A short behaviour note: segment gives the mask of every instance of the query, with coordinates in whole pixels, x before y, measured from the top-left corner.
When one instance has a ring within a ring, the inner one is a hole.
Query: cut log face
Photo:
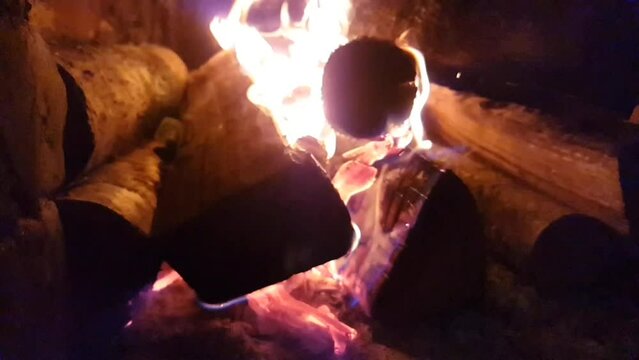
[[[101,47],[84,47],[69,49],[58,49],[55,54],[61,67],[61,71],[69,92],[69,109],[64,142],[67,173],[67,180],[71,180],[83,171],[91,169],[115,157],[132,150],[146,139],[150,138],[162,117],[177,111],[186,85],[187,72],[186,67],[176,54],[169,50],[156,46],[148,45],[136,46],[123,46]]]
[[[65,87],[57,71],[55,61],[41,37],[24,22],[16,22],[4,16],[0,16],[0,50],[3,54],[0,60],[0,96],[1,100],[0,105],[0,128],[15,170],[24,186],[32,197],[50,193],[61,185],[65,176],[63,148],[63,134],[67,107]]]

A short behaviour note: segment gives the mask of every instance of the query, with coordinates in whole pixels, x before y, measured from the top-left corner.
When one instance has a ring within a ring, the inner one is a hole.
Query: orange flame
[[[282,7],[280,18],[280,29],[265,34],[247,23],[249,11],[257,0],[236,0],[228,15],[224,18],[215,17],[210,25],[211,32],[224,50],[234,50],[242,69],[253,82],[247,93],[249,100],[271,116],[280,134],[288,145],[294,144],[298,139],[308,136],[315,138],[324,146],[329,158],[335,153],[336,141],[335,132],[327,123],[324,113],[321,93],[322,77],[325,64],[334,50],[348,42],[349,16],[351,5],[349,0],[309,0],[301,20],[292,22],[286,1]],[[414,138],[419,148],[430,148],[430,142],[424,139],[424,132],[421,120],[421,111],[428,98],[430,88],[424,59],[421,53],[408,45],[404,36],[398,40],[398,46],[412,54],[418,65],[417,85],[418,93],[409,119],[391,134],[398,142],[398,147],[405,148]]]

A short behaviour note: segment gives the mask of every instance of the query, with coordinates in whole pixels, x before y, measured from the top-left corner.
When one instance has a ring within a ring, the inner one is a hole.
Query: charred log
[[[193,74],[187,91],[185,111],[182,116],[185,128],[184,143],[174,163],[166,173],[166,180],[160,194],[154,231],[167,245],[166,256],[205,302],[221,302],[282,280],[292,275],[341,256],[347,252],[351,241],[351,228],[348,212],[325,174],[312,162],[295,160],[286,149],[271,119],[247,99],[246,93],[251,81],[243,74],[233,52],[222,52]]]
[[[345,255],[351,246],[352,232],[349,214],[341,199],[328,178],[309,156],[299,163],[292,163],[272,177],[243,191],[221,199],[199,216],[168,235],[165,253],[168,261],[196,291],[200,300],[206,303],[222,303],[275,283],[285,280],[291,276]]]
[[[409,233],[404,246],[395,260],[392,268],[377,293],[372,308],[373,317],[385,325],[413,329],[424,321],[437,315],[448,314],[468,306],[482,306],[485,272],[485,238],[479,213],[472,194],[460,179],[451,170],[437,176],[437,171],[430,175],[436,183],[428,193],[415,224]],[[409,187],[414,180],[408,170],[395,191],[401,191],[400,187]]]
[[[322,92],[327,119],[333,128],[348,135],[361,138],[372,138],[379,137],[393,125],[397,126],[409,117],[417,88],[413,85],[416,75],[416,65],[412,55],[397,47],[392,42],[370,38],[362,38],[353,41],[337,49],[331,56],[327,62],[323,78]]]
[[[127,153],[152,135],[163,116],[176,112],[183,95],[187,74],[185,66],[178,56],[169,50],[160,47],[148,45],[138,46],[122,46],[108,47],[84,47],[69,49],[58,49],[55,54],[60,66],[60,72],[67,88],[69,108],[64,136],[64,147],[66,174],[66,180],[71,181],[83,171],[91,169],[113,158]]]

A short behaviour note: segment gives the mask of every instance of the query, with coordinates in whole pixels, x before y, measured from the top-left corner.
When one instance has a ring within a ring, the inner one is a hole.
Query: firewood
[[[93,44],[101,45],[154,43],[167,47],[178,53],[190,68],[196,68],[206,62],[218,48],[210,33],[209,22],[219,10],[219,5],[213,5],[205,0],[168,0],[164,1],[148,0],[132,1],[110,0],[50,0],[46,1],[36,1],[30,14],[30,22],[43,36],[48,43]]]
[[[554,125],[549,117],[517,105],[511,105],[492,109],[488,100],[476,96],[460,94],[445,88],[433,85],[431,97],[425,113],[430,136],[448,146],[447,150],[432,152],[433,156],[455,171],[468,186],[477,200],[478,206],[485,220],[489,246],[492,254],[508,265],[521,269],[541,233],[556,220],[571,214],[582,214],[596,217],[621,233],[627,233],[628,229],[619,183],[617,162],[613,152],[614,144],[607,138],[591,138],[562,131]]]
[[[184,144],[166,177],[160,195],[154,230],[157,234],[173,229],[206,210],[219,199],[248,188],[271,177],[291,163],[285,152],[285,147],[271,119],[247,99],[246,94],[251,80],[243,74],[233,52],[222,52],[215,56],[203,67],[192,73],[186,93],[184,110],[181,117],[184,124]]]
[[[373,307],[373,317],[384,323],[400,324],[409,327],[435,315],[450,313],[466,306],[481,306],[483,297],[485,269],[485,241],[480,216],[471,193],[457,176],[450,172],[444,174],[430,194],[421,211],[417,222],[406,240],[406,245],[398,256],[386,280],[382,285]]]
[[[503,108],[491,109],[487,99],[460,94],[442,87],[434,86],[428,106],[430,115],[426,122],[434,126],[434,133],[453,146],[463,146],[475,157],[558,202],[581,213],[599,218],[619,231],[627,232],[627,224],[623,212],[624,206],[619,182],[617,161],[614,152],[614,143],[570,134],[552,126],[552,119],[519,106],[514,105]]]
[[[178,151],[177,158],[167,172],[160,192],[154,232],[166,246],[165,253],[170,263],[196,291],[204,302],[221,302],[285,279],[294,274],[344,255],[350,246],[352,232],[349,215],[337,192],[321,169],[305,156],[299,157],[286,148],[271,118],[249,101],[246,95],[250,83],[232,52],[224,52],[217,55],[207,64],[192,74],[187,92],[185,109],[182,115],[185,130],[183,147]]]
[[[21,16],[0,15],[0,51],[3,55],[0,59],[0,79],[3,83],[0,87],[0,119],[0,131],[13,167],[23,188],[30,195],[33,205],[38,196],[50,193],[61,185],[65,176],[63,148],[63,136],[67,106],[65,87],[57,71],[55,61],[41,37],[27,24],[22,11],[17,11]],[[26,12],[23,2],[10,1],[11,6],[21,8]]]
[[[164,252],[168,262],[196,292],[200,300],[206,303],[219,304],[287,279],[291,276],[308,270],[345,255],[351,247],[353,233],[349,214],[341,199],[328,178],[310,156],[304,156],[297,162],[292,162],[268,179],[247,189],[231,195],[217,201],[197,217],[164,236],[166,247]]]
[[[416,76],[416,62],[409,53],[401,49],[391,42],[370,38],[359,38],[339,48],[330,56],[324,73],[322,91],[327,119],[333,128],[354,137],[369,138],[379,137],[393,125],[397,126],[409,117],[417,89],[413,83]]]
[[[186,85],[187,71],[183,62],[170,50],[151,45],[123,45],[107,47],[91,47],[59,48],[55,52],[68,93],[69,105],[64,141],[66,176],[67,180],[72,180],[84,170],[89,170],[113,158],[124,154],[132,150],[146,139],[150,138],[162,117],[177,111]]]
[[[160,184],[161,166],[162,162],[157,152],[165,147],[165,143],[153,141],[112,162],[99,167],[74,183],[70,189],[56,199],[64,232],[69,289],[67,297],[70,308],[70,319],[69,350],[71,358],[93,358],[96,354],[111,348],[111,340],[127,322],[127,302],[140,288],[153,280],[160,266],[158,247],[149,237],[152,222],[157,202],[156,192]]]

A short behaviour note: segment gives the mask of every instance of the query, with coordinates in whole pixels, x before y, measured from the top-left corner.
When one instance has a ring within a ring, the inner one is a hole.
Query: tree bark
[[[69,106],[64,142],[65,162],[68,182],[72,180],[83,171],[91,169],[113,158],[124,154],[132,150],[146,139],[151,137],[163,116],[177,112],[185,89],[187,76],[186,66],[176,54],[167,49],[151,45],[121,45],[108,47],[93,47],[89,46],[59,49],[54,53],[60,65],[60,71],[67,87]]]
[[[491,252],[507,264],[520,267],[544,229],[556,220],[570,214],[579,213],[599,218],[616,230],[626,234],[628,229],[617,171],[617,161],[613,154],[614,145],[611,141],[570,134],[552,126],[547,117],[520,106],[512,105],[492,109],[487,99],[458,93],[443,87],[433,86],[432,95],[425,112],[427,126],[431,137],[446,144],[445,148],[436,147],[431,155],[453,170],[470,188],[484,217]]]
[[[160,233],[176,227],[206,210],[219,199],[248,188],[271,177],[290,164],[283,142],[270,118],[248,100],[246,96],[250,81],[242,72],[233,52],[221,52],[201,68],[191,74],[185,100],[185,106],[182,114],[185,130],[185,143],[171,169],[167,172],[165,185],[161,190],[154,232]]]
[[[57,71],[55,61],[41,37],[26,22],[25,18],[0,15],[0,50],[3,55],[0,59],[0,96],[3,100],[0,104],[0,130],[13,167],[20,180],[22,186],[34,202],[37,197],[52,192],[62,184],[65,174],[63,148],[63,136],[67,107],[65,87]]]

